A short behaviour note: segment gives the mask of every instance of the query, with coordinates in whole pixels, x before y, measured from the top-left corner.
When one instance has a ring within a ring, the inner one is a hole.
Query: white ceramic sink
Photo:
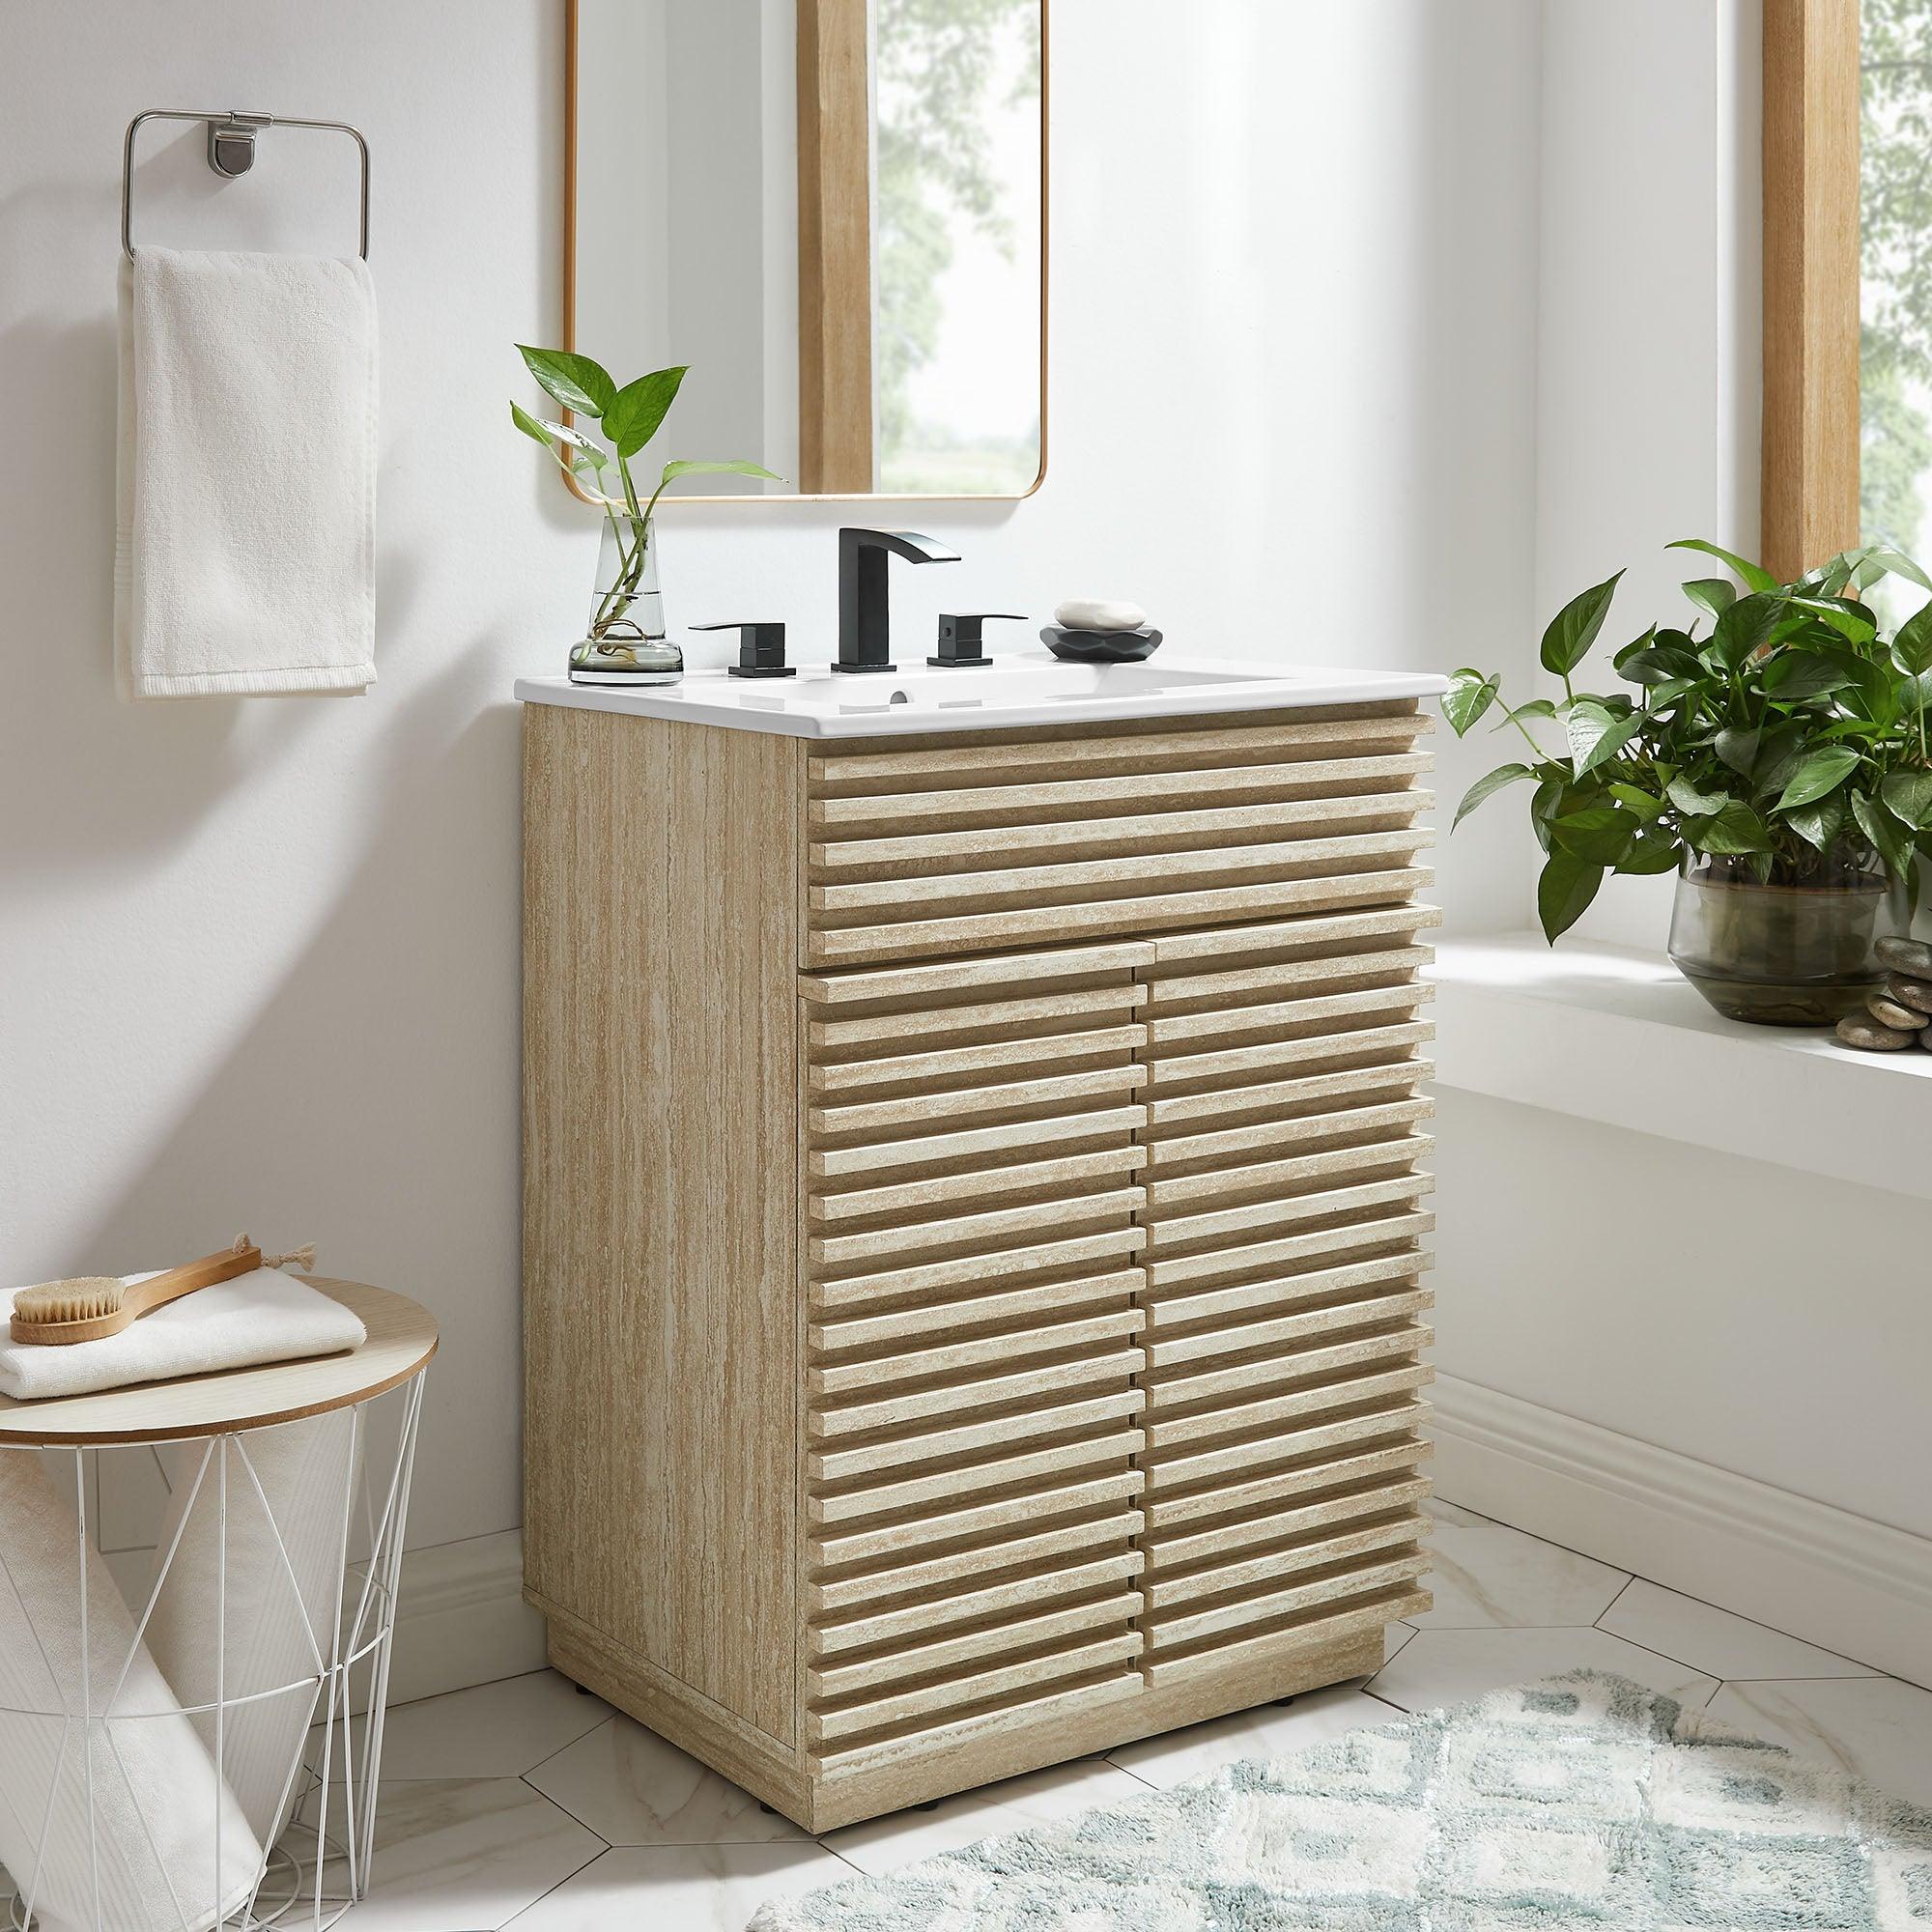
[[[822,666],[801,666],[795,677],[740,680],[720,669],[690,670],[680,684],[634,691],[573,685],[563,676],[519,679],[514,694],[522,701],[577,706],[806,737],[842,737],[980,729],[1431,696],[1446,689],[1446,680],[1431,674],[1363,671],[1179,658],[1162,651],[1142,664],[1092,665],[1061,662],[1043,651],[998,657],[989,668],[941,669],[902,664],[897,673],[834,673]]]

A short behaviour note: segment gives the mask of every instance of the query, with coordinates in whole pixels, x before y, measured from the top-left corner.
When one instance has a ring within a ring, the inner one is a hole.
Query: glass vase
[[[571,676],[578,681],[607,683],[670,683],[682,676],[682,650],[667,640],[655,528],[650,520],[618,513],[605,517],[586,636],[572,649]]]
[[[1873,952],[1877,939],[1905,933],[1911,915],[1882,871],[1850,863],[1821,865],[1816,880],[1802,884],[1762,884],[1742,860],[1690,855],[1678,880],[1667,949],[1673,963],[1716,1010],[1729,1018],[1769,1025],[1828,1026],[1862,1007],[1885,974]]]

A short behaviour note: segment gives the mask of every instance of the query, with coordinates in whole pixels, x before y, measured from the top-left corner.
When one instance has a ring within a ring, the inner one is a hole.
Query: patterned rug
[[[1932,1932],[1932,1813],[1884,1796],[1837,1768],[1741,1735],[1622,1678],[1582,1672],[1337,1738],[1283,1759],[1238,1763],[1204,1779],[1032,1832],[992,1839],[878,1877],[862,1877],[761,1908],[748,1932],[1555,1932],[1556,1927],[1624,1932]]]

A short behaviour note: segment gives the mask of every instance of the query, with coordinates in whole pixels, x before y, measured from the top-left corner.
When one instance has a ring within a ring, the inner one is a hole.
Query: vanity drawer
[[[1417,747],[1434,723],[1406,704],[1268,715],[1244,724],[1073,726],[1051,741],[987,735],[876,750],[866,740],[813,743],[807,757],[805,964],[830,966],[1157,931],[1410,898],[1432,876],[1415,859],[1434,839],[1419,822],[1434,801],[1416,782],[1431,761]]]
[[[1135,971],[1153,956],[1146,944],[800,979],[804,1199],[806,1593],[805,1743],[827,1768],[854,1771],[1134,1690],[1142,1646],[1144,1332],[1145,986]]]

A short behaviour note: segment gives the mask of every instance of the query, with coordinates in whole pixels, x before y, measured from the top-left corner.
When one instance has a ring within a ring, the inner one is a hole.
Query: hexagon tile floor
[[[1151,1786],[1167,1786],[1238,1757],[1287,1750],[1404,1711],[1462,1702],[1492,1688],[1585,1666],[1618,1673],[1711,1709],[1735,1726],[1807,1753],[1828,1755],[1896,1796],[1932,1805],[1932,1692],[1439,1501],[1434,1610],[1392,1633],[1384,1668],[1373,1678],[1018,1778],[916,1811],[810,1837],[724,1779],[553,1673],[538,1673],[395,1708],[388,1717],[374,1892],[342,1922],[356,1932],[739,1932],[764,1897],[892,1866]]]

